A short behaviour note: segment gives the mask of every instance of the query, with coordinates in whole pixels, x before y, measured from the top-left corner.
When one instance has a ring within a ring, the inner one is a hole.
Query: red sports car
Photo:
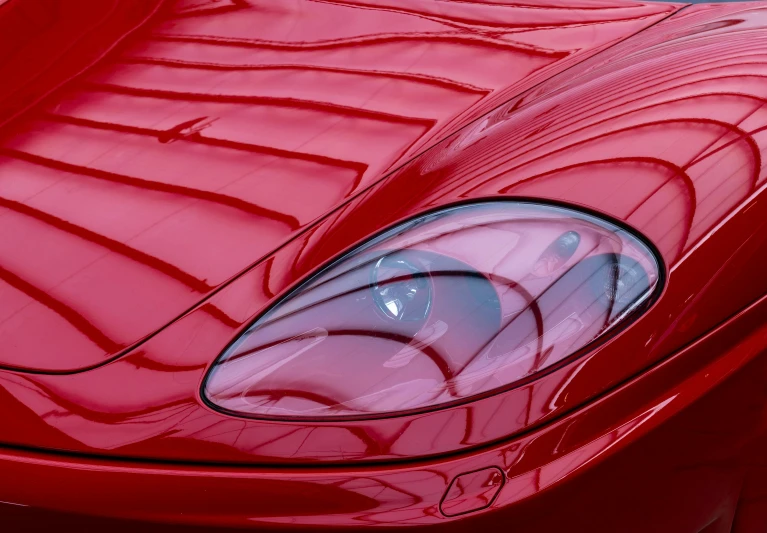
[[[352,530],[375,526],[462,532],[754,533],[767,531],[767,173],[767,8],[762,2],[682,3],[634,0],[0,0],[0,531]]]

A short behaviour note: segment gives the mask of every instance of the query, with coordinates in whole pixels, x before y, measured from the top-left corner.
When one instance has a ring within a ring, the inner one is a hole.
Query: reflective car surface
[[[65,530],[328,529],[405,526],[438,530],[754,532],[767,528],[767,408],[767,275],[767,202],[763,153],[767,148],[767,6],[759,2],[676,3],[627,0],[92,0],[8,0],[0,3],[0,415],[0,517],[11,531]]]

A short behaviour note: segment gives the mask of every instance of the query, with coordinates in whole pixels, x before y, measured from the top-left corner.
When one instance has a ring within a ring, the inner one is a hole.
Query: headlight
[[[244,416],[290,418],[374,417],[437,408],[506,389],[575,357],[609,330],[634,318],[659,287],[659,260],[642,240],[615,224],[572,209],[522,202],[489,202],[445,209],[405,222],[348,253],[292,291],[257,320],[219,357],[206,378],[203,394],[211,404],[223,410]]]

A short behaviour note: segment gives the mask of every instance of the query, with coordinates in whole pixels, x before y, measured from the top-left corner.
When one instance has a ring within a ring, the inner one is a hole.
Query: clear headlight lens
[[[207,376],[203,393],[209,402],[226,411],[247,416],[289,418],[371,417],[444,406],[512,386],[577,354],[609,330],[635,316],[659,286],[660,263],[645,243],[619,226],[573,209],[522,202],[492,202],[450,208],[403,223],[342,257],[280,300],[220,356]]]

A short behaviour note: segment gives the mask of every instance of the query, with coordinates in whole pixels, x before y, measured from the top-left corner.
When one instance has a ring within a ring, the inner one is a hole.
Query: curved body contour
[[[40,521],[132,527],[131,520],[182,526],[256,526],[275,529],[437,525],[455,531],[504,526],[520,531],[757,531],[765,522],[763,458],[764,427],[766,214],[762,154],[767,145],[764,45],[767,41],[767,10],[754,3],[692,6],[618,0],[558,3],[351,1],[87,2],[66,6],[13,0],[0,7],[0,24],[15,29],[0,40],[12,53],[0,68],[10,83],[0,105],[0,282],[0,367],[0,473],[0,510],[13,524]],[[437,207],[515,197],[575,206],[613,219],[642,233],[658,249],[666,278],[663,294],[641,318],[585,356],[519,387],[454,407],[395,417],[339,422],[271,421],[233,417],[210,408],[200,396],[200,386],[212,362],[257,316],[318,268],[383,229]],[[464,509],[454,489],[477,496]]]

